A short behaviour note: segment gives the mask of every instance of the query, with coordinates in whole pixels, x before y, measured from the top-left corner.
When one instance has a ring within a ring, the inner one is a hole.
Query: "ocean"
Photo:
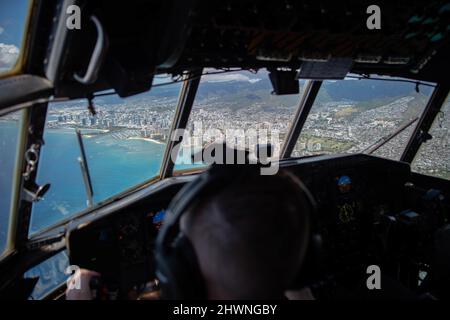
[[[80,152],[74,129],[47,129],[44,138],[46,144],[42,149],[41,160],[37,180],[39,184],[50,183],[52,186],[43,200],[34,205],[30,229],[31,233],[82,210],[87,207],[87,196],[78,159]],[[118,140],[109,135],[103,135],[99,137],[83,138],[94,194],[94,202],[97,203],[138,184],[146,181],[158,174],[163,156],[165,145],[143,140]]]
[[[38,185],[50,183],[51,187],[42,200],[34,204],[32,214],[30,228],[30,234],[40,230],[87,208],[87,200],[85,188],[78,159],[80,152],[74,129],[46,129],[44,136],[45,145],[41,149],[41,154],[37,179]],[[89,135],[83,139],[94,192],[94,202],[97,203],[125,190],[150,179],[159,173],[165,148],[165,144],[139,139],[118,140],[108,134],[96,135]],[[15,159],[12,155],[16,143],[15,138],[17,134],[16,123],[0,122],[0,152],[0,173],[2,177],[0,187],[0,252],[6,233],[6,228],[9,214],[8,207],[12,180],[4,175],[12,171]]]
[[[17,131],[18,123],[14,122],[0,122],[0,255],[5,247],[7,234],[9,218],[9,206],[11,195],[12,171],[15,161],[15,148],[17,140]]]

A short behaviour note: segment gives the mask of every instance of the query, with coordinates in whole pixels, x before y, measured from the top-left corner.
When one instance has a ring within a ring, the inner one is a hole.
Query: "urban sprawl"
[[[330,102],[313,108],[304,126],[299,140],[294,149],[293,156],[299,156],[334,153],[348,153],[365,152],[388,138],[402,126],[410,122],[421,115],[408,112],[409,104],[415,97],[407,96],[379,107],[360,110],[351,102],[340,103]],[[124,103],[112,104],[96,103],[96,115],[92,115],[87,111],[86,102],[67,105],[54,103],[47,117],[47,128],[54,129],[80,128],[86,138],[95,138],[99,136],[110,135],[116,139],[144,139],[163,144],[168,140],[176,102],[175,98],[132,99]],[[195,135],[195,131],[200,124],[204,133],[202,143],[208,142],[218,137],[207,136],[211,129],[224,133],[228,130],[265,130],[269,133],[274,130],[279,132],[280,145],[289,129],[296,107],[283,107],[269,109],[277,111],[266,111],[259,101],[239,108],[225,106],[218,97],[197,101],[193,109],[187,129],[191,135]],[[426,151],[420,153],[413,165],[420,172],[428,173],[441,172],[447,176],[450,171],[450,143],[449,130],[450,126],[449,103],[447,103],[437,120],[439,124],[434,126],[432,134],[434,138],[423,146]],[[417,122],[414,122],[372,154],[398,160]],[[193,141],[183,141],[184,145],[192,145],[199,142]]]

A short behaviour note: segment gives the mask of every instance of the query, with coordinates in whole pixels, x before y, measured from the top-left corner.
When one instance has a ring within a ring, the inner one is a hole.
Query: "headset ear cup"
[[[181,234],[174,240],[170,252],[166,252],[164,257],[158,255],[157,261],[159,273],[157,274],[160,280],[163,299],[171,299],[175,300],[182,299],[206,299],[206,292],[197,257],[190,241],[185,235]]]
[[[183,281],[184,288],[181,288],[183,292],[187,292],[189,298],[194,299],[206,299],[207,294],[206,293],[205,282],[203,277],[201,271],[198,259],[195,251],[193,246],[190,241],[186,236],[182,235],[177,239],[177,254],[179,254],[179,258],[182,263],[181,268],[184,268],[183,276],[184,274]]]
[[[197,199],[200,194],[206,190],[210,190],[216,184],[223,188],[224,182],[234,177],[226,170],[216,168],[213,170],[210,169],[202,174],[194,181],[185,185],[173,199],[167,211],[167,219],[159,232],[156,242],[156,275],[160,282],[163,299],[207,299],[206,289],[199,265],[197,257],[193,246],[187,237],[180,232],[180,220],[182,216],[186,211]]]

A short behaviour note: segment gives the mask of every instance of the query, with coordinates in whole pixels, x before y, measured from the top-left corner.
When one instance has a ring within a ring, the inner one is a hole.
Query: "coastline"
[[[154,143],[159,144],[165,144],[165,143],[154,139],[141,137],[128,137],[127,140],[141,140]]]
[[[88,128],[80,127],[75,127],[77,126],[71,127],[64,127],[54,126],[50,126],[45,128],[47,129],[45,130],[53,130],[68,131],[72,131],[76,129],[79,129],[82,133],[84,135],[94,134],[101,133],[108,133],[112,131],[109,129]]]
[[[96,137],[100,134],[114,133],[115,131],[108,129],[92,128],[88,128],[78,127],[82,132],[83,138],[87,139]],[[135,136],[133,137],[128,137],[122,140],[140,140],[149,142],[161,145],[165,145],[165,142],[155,139]],[[48,127],[45,129],[61,133],[74,133],[74,129],[78,129],[75,127]],[[5,120],[0,122],[1,123],[12,123],[17,122],[13,120],[11,121],[9,120],[5,121]]]
[[[111,131],[110,129],[106,129],[90,128],[83,128],[81,127],[78,129],[87,131],[98,132],[107,133]]]

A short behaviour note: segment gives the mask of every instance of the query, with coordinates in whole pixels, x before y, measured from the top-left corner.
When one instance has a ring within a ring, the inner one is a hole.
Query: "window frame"
[[[24,156],[32,135],[30,124],[34,125],[33,114],[41,112],[34,112],[36,106],[45,105],[53,89],[50,82],[46,79],[36,75],[43,62],[38,53],[33,51],[31,45],[38,35],[37,25],[40,21],[43,12],[40,1],[34,0],[28,0],[27,9],[18,58],[12,68],[0,73],[0,81],[8,92],[0,97],[0,116],[15,112],[22,111],[17,142],[15,164],[13,168],[13,179],[11,189],[11,200],[9,211],[8,233],[5,248],[0,254],[1,265],[5,265],[15,258],[18,248],[25,246],[28,239],[27,234],[29,223],[26,212],[27,206],[23,207],[23,192],[24,184],[34,182],[34,176],[25,183],[22,175],[25,160]],[[18,89],[20,86],[20,90],[13,90],[12,96],[9,88]]]
[[[18,110],[21,114],[18,126],[17,137],[14,159],[15,159],[14,165],[12,169],[11,196],[9,204],[9,214],[7,230],[7,236],[4,249],[0,254],[0,261],[14,253],[17,247],[18,241],[17,235],[20,233],[20,218],[19,205],[22,186],[22,171],[24,160],[23,153],[24,155],[26,148],[25,149],[28,132],[28,126],[30,115],[30,109],[22,109]]]
[[[30,240],[38,238],[39,236],[68,223],[72,220],[81,218],[98,209],[158,182],[171,177],[178,177],[196,174],[203,172],[207,167],[184,169],[173,171],[174,162],[170,155],[175,145],[182,142],[170,143],[170,135],[164,153],[163,160],[160,169],[159,174],[141,183],[131,187],[121,192],[90,207],[76,213],[71,216],[30,235]],[[305,86],[304,92],[300,95],[297,109],[294,115],[295,118],[291,125],[282,147],[282,152],[280,156],[280,160],[291,158],[292,150],[296,143],[303,127],[304,121],[298,121],[299,119],[307,117],[320,89],[322,81],[314,80],[310,80]],[[189,118],[198,88],[201,77],[201,70],[193,70],[185,75],[176,106],[174,119],[172,120],[171,131],[185,127]],[[311,104],[309,108],[304,104]],[[425,116],[425,110],[421,116]],[[410,139],[414,138],[411,135]]]
[[[400,159],[400,161],[406,162],[411,164],[416,156],[423,142],[422,137],[429,132],[433,123],[441,109],[443,108],[446,99],[450,92],[450,83],[443,84],[439,82],[432,93],[427,105],[424,110],[415,129],[410,138],[406,146]]]
[[[170,140],[170,134],[167,139],[163,157],[160,169],[156,175],[124,190],[108,198],[93,204],[93,206],[90,206],[52,224],[33,233],[29,233],[29,229],[31,221],[31,210],[27,219],[28,223],[26,233],[27,240],[31,241],[52,230],[68,223],[72,220],[83,217],[100,208],[114,202],[157,182],[173,176],[173,166],[171,172],[169,161],[171,161],[170,153],[173,147],[169,146]],[[190,112],[189,108],[186,105],[189,101],[188,95],[191,95],[192,103],[193,103],[197,89],[195,88],[187,89],[192,85],[191,82],[200,82],[201,74],[197,74],[193,71],[186,74],[182,83],[176,105],[174,119],[172,119],[171,128],[170,130],[180,128],[180,118],[189,116]],[[43,126],[45,127],[46,112],[45,112]],[[36,174],[39,170],[39,161],[37,165]]]

